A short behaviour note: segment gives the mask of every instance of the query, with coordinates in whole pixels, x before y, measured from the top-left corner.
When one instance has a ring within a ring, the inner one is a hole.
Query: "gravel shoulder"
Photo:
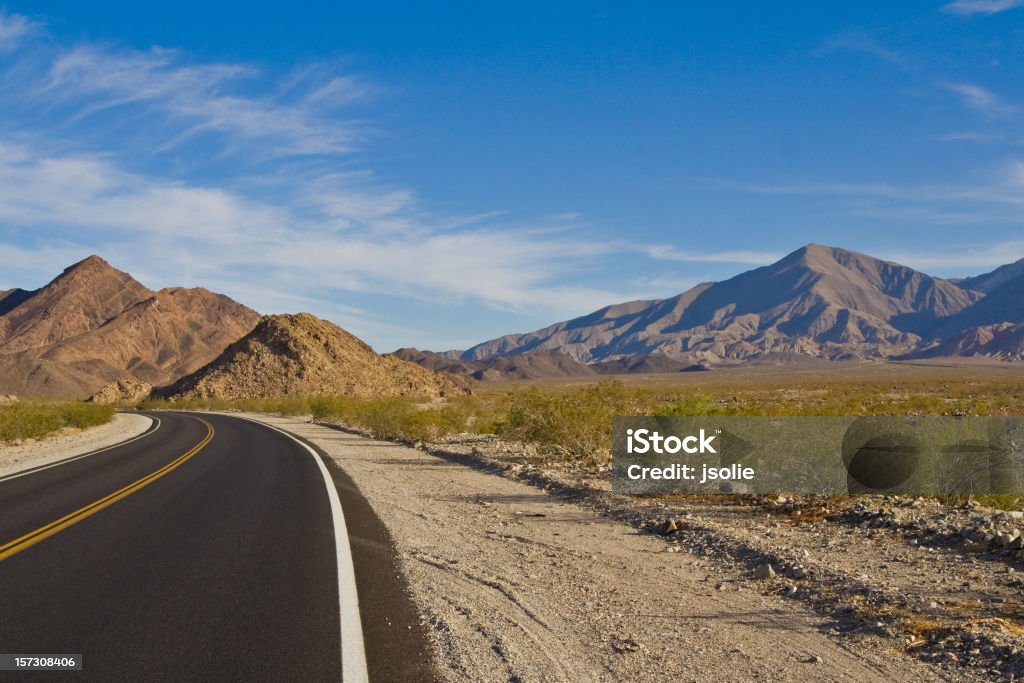
[[[27,440],[17,445],[8,445],[0,446],[0,476],[4,476],[28,469],[110,446],[135,437],[145,432],[152,425],[152,418],[134,413],[117,413],[109,423],[84,430],[67,430],[40,440]]]
[[[352,478],[388,528],[415,601],[433,643],[439,671],[445,680],[592,681],[636,680],[707,681],[727,680],[916,681],[971,679],[969,672],[954,675],[907,655],[884,637],[848,639],[832,616],[803,601],[784,597],[772,581],[754,581],[747,566],[678,539],[666,539],[583,500],[575,501],[555,486],[521,481],[509,471],[477,466],[404,445],[379,441],[296,418],[249,415],[316,443]]]

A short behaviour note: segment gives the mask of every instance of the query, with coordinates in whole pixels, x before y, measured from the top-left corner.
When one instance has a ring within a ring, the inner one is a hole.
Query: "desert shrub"
[[[115,411],[114,406],[72,402],[19,402],[9,406],[0,407],[0,441],[12,441],[17,439],[40,438],[67,427],[82,429],[107,423],[113,418]]]
[[[662,406],[658,411],[658,415],[683,416],[699,416],[722,415],[729,412],[725,407],[715,402],[708,394],[698,393],[688,397],[680,397]]]
[[[556,394],[543,392],[534,387],[514,394],[510,400],[506,417],[500,427],[499,434],[505,437],[540,444],[547,454],[572,460],[581,460],[591,464],[603,464],[609,462],[611,445],[611,418],[618,415],[632,415],[642,413],[647,405],[636,392],[627,391],[619,380],[610,380]]]

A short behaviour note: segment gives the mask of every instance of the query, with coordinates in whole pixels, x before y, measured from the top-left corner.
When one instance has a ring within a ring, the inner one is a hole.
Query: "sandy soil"
[[[972,673],[943,671],[900,652],[883,639],[844,640],[835,627],[835,621],[803,602],[777,595],[768,582],[753,580],[748,568],[642,531],[588,505],[579,505],[539,488],[405,446],[374,440],[292,418],[252,416],[311,440],[327,452],[355,481],[390,531],[414,596],[431,633],[440,670],[445,680],[572,681],[586,680],[705,681],[731,680],[916,681],[968,678]]]
[[[116,444],[139,435],[146,431],[152,423],[152,419],[143,415],[128,413],[117,413],[111,422],[85,430],[69,431],[37,441],[29,440],[19,445],[0,446],[0,476],[12,474],[22,470],[42,465]]]

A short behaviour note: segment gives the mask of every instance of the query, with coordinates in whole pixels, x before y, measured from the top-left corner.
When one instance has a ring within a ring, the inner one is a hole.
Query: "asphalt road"
[[[355,604],[354,596],[339,596],[340,544],[322,465],[302,444],[264,426],[226,416],[160,412],[160,425],[150,434],[126,444],[56,466],[0,480],[0,653],[83,654],[82,673],[0,673],[0,680],[99,680],[342,681],[343,653],[353,658],[344,669],[349,680],[356,653],[341,643],[344,603]],[[376,566],[361,557],[360,585],[371,584],[385,594],[402,594],[401,585],[387,586],[394,578],[394,558],[384,553]],[[370,673],[391,671],[400,679],[412,680],[427,671],[394,666],[395,648],[368,645]],[[408,622],[416,616],[407,604],[399,604],[392,615],[364,606],[362,620],[373,632],[381,619],[393,630],[415,631]],[[373,516],[366,510],[352,510],[358,516]]]

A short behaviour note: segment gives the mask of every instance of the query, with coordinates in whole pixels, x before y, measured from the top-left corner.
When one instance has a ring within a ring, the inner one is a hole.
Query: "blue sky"
[[[267,313],[306,310],[331,319],[386,352],[400,346],[459,348],[508,332],[526,331],[626,299],[669,297],[701,281],[723,279],[814,241],[859,250],[945,276],[975,274],[1024,256],[1024,0],[956,0],[952,2],[778,3],[361,3],[120,3],[35,1],[2,5],[0,22],[0,288],[40,286],[71,262],[96,252],[152,287],[205,285]]]

